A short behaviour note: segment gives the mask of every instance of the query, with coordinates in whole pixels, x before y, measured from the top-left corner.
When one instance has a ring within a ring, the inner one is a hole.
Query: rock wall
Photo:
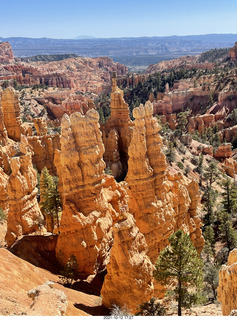
[[[197,183],[184,178],[181,173],[171,170],[167,165],[165,156],[161,150],[162,144],[161,138],[158,133],[161,128],[156,119],[152,117],[153,109],[151,102],[147,102],[145,106],[134,109],[133,115],[135,119],[132,131],[132,139],[128,151],[129,158],[128,163],[128,171],[126,179],[128,186],[127,190],[129,197],[128,207],[135,220],[127,218],[124,222],[114,225],[114,240],[110,259],[101,293],[103,298],[103,303],[110,309],[114,303],[122,306],[126,305],[135,314],[138,305],[148,300],[154,295],[164,296],[164,289],[160,286],[153,283],[152,274],[153,266],[160,252],[168,243],[168,237],[178,229],[182,229],[189,234],[199,253],[202,249],[204,242],[200,229],[200,219],[196,217],[196,211],[199,200],[199,191]]]
[[[218,292],[218,299],[221,303],[222,311],[223,315],[226,316],[230,315],[232,309],[237,309],[237,297],[236,293],[237,289],[237,249],[235,249],[230,252],[228,259],[227,265],[223,265],[220,270],[219,273],[219,285],[217,290]]]
[[[66,263],[72,253],[76,256],[79,266],[78,272],[83,276],[88,276],[95,273],[99,270],[104,269],[109,255],[109,251],[112,243],[112,227],[126,211],[127,205],[127,197],[126,192],[123,186],[116,183],[113,177],[106,176],[103,171],[105,167],[103,159],[104,148],[98,123],[99,117],[98,113],[93,109],[88,111],[85,116],[77,112],[69,116],[65,114],[62,119],[61,150],[56,153],[56,165],[59,178],[59,189],[63,203],[63,210],[60,228],[60,233],[57,244],[56,253],[59,260],[62,264]]]
[[[4,123],[8,134],[8,137],[16,141],[20,141],[20,138],[22,132],[23,134],[23,130],[21,127],[22,123],[20,117],[20,107],[18,99],[18,95],[13,88],[7,88],[1,92],[0,96],[4,119]]]
[[[5,146],[7,142],[8,138],[7,132],[4,121],[3,108],[2,110],[1,98],[0,100],[0,145]]]
[[[123,306],[127,306],[130,312],[134,313],[138,312],[137,307],[145,301],[149,301],[154,293],[153,278],[153,273],[154,267],[147,255],[148,247],[145,238],[141,233],[136,225],[133,217],[130,214],[127,219],[116,224],[113,229],[113,246],[111,250],[110,262],[107,266],[107,274],[105,278],[101,292],[103,299],[103,304],[109,308],[110,308],[114,305]]]
[[[129,111],[128,106],[124,99],[122,90],[118,88],[117,83],[117,76],[115,72],[112,76],[111,106],[111,115],[109,119],[105,124],[101,126],[103,141],[105,147],[104,160],[108,168],[112,170],[114,177],[119,181],[124,180],[127,173],[128,167],[128,149],[131,139],[131,131],[132,123],[129,116]]]
[[[9,177],[7,188],[8,200],[9,207],[7,223],[7,228],[6,241],[9,247],[10,247],[19,236],[37,231],[43,224],[43,217],[40,211],[36,196],[38,189],[36,188],[37,182],[37,175],[32,165],[31,152],[26,139],[23,136],[20,146],[20,155],[10,159],[11,171],[12,171]]]
[[[200,220],[195,217],[197,204],[197,199],[199,198],[198,187],[194,182],[191,182],[193,188],[190,188],[190,180],[186,179],[180,172],[173,171],[168,167],[165,156],[161,150],[162,144],[161,138],[158,133],[161,128],[158,124],[156,119],[152,117],[153,111],[152,103],[147,102],[145,106],[141,105],[139,108],[135,108],[133,113],[135,126],[133,130],[133,135],[129,150],[128,173],[126,179],[129,185],[129,206],[130,212],[134,215],[137,225],[142,233],[145,237],[149,249],[148,254],[153,264],[156,260],[159,253],[168,242],[168,237],[178,229],[182,228],[185,232],[190,233],[191,238],[199,252],[201,252],[204,241],[201,235],[200,226]]]

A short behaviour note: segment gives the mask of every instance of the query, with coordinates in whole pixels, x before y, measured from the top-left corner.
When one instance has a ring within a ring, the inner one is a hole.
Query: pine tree
[[[224,207],[224,210],[233,216],[236,214],[237,210],[237,187],[235,183],[232,183],[230,179],[228,177],[225,181],[224,179],[222,186],[223,184],[224,191],[222,195],[223,195],[223,199],[222,203]]]
[[[168,148],[167,153],[166,151],[166,156],[168,160],[170,163],[171,165],[175,160],[175,154],[174,145],[172,141],[169,141]]]
[[[170,245],[165,248],[160,254],[157,261],[156,260],[154,275],[155,279],[165,286],[171,286],[175,289],[172,291],[178,304],[178,315],[181,316],[181,307],[189,307],[197,301],[198,294],[198,290],[201,286],[203,278],[202,268],[203,270],[203,264],[193,244],[190,239],[189,235],[185,234],[182,230],[178,230],[173,235],[169,237],[169,241]]]
[[[207,180],[208,186],[212,186],[212,185],[219,177],[219,172],[217,167],[217,163],[215,162],[211,162],[207,168],[205,169],[204,178]]]
[[[220,227],[221,237],[222,241],[226,243],[227,249],[228,247],[229,252],[234,249],[237,245],[237,232],[232,226],[231,217],[227,212],[223,212],[221,216],[221,222]]]
[[[212,263],[209,263],[205,266],[204,271],[204,281],[206,285],[207,292],[211,292],[213,296],[213,299],[216,300],[217,298],[217,289],[219,282],[219,269],[216,265]]]
[[[40,207],[44,215],[49,215],[51,220],[51,225],[52,229],[51,232],[53,233],[54,225],[54,221],[56,218],[58,229],[59,227],[59,219],[58,214],[61,208],[61,204],[59,194],[57,188],[57,182],[49,173],[48,169],[46,167],[42,170],[41,174],[40,183]]]
[[[207,255],[207,261],[211,260],[210,259],[210,256],[214,256],[215,252],[215,234],[213,229],[210,225],[206,227],[204,233],[203,233],[205,241],[204,250],[204,251]]]
[[[187,132],[188,120],[189,115],[190,117],[191,111],[192,110],[188,110],[178,113],[177,118],[178,125],[177,127],[177,131],[178,131],[180,136],[185,133]]]
[[[200,187],[202,186],[203,170],[203,163],[204,157],[202,152],[199,156],[198,162],[197,171],[198,172],[200,177],[199,182]]]
[[[217,193],[213,190],[211,186],[208,186],[204,192],[202,200],[203,200],[204,204],[204,210],[206,213],[203,219],[204,225],[207,226],[213,224],[214,220],[214,209],[213,211],[215,201],[217,197]]]

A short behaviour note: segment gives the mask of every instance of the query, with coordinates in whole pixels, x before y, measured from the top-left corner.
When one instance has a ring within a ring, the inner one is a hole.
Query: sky
[[[237,33],[237,0],[143,0],[56,0],[0,0],[0,37],[28,37],[39,38],[44,37],[53,38],[72,39],[82,35],[94,36],[98,38],[121,37],[159,36],[182,35],[194,35],[214,33]]]

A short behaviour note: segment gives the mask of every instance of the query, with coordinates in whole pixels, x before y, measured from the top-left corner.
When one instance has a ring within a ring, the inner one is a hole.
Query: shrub
[[[181,170],[182,168],[183,170],[184,166],[182,162],[178,162],[177,165]]]
[[[0,222],[2,222],[6,220],[7,218],[7,217],[3,209],[0,207]]]
[[[78,267],[77,259],[76,259],[75,255],[72,254],[69,258],[68,261],[64,267],[64,269],[60,271],[61,276],[59,276],[60,279],[63,285],[70,286],[72,285],[75,279],[75,274],[76,270]]]
[[[150,301],[144,303],[139,306],[140,310],[136,315],[139,316],[164,316],[166,313],[165,308],[161,305],[163,304],[158,303],[155,302],[155,298],[151,298]]]

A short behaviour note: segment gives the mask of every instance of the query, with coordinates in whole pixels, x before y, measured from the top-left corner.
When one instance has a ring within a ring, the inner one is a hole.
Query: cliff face
[[[199,199],[198,184],[185,178],[178,172],[171,172],[167,165],[165,156],[161,150],[162,145],[161,138],[158,133],[161,128],[158,124],[156,119],[152,117],[154,107],[148,102],[144,105],[134,109],[133,115],[135,119],[132,129],[132,138],[128,150],[128,172],[126,178],[128,185],[127,191],[129,198],[128,207],[135,220],[127,220],[114,226],[114,240],[110,259],[101,293],[103,298],[103,303],[110,308],[114,304],[127,305],[133,313],[139,304],[150,299],[155,294],[161,297],[164,293],[163,288],[153,283],[152,274],[153,266],[160,252],[168,243],[168,237],[178,229],[182,229],[189,234],[197,249],[200,253],[204,243],[200,229],[200,219],[196,217],[196,211]]]
[[[3,112],[1,101],[1,98],[0,100],[0,144],[3,146],[5,146],[8,139],[7,131],[5,126]]]
[[[236,294],[237,286],[237,249],[234,249],[234,250],[230,252],[227,265],[223,265],[219,272],[219,286],[217,290],[218,292],[218,300],[221,302],[222,312],[224,316],[230,315],[231,310],[236,309],[237,309],[237,298]]]
[[[111,106],[111,115],[108,121],[101,127],[102,133],[103,143],[105,147],[104,159],[106,164],[107,168],[111,169],[115,178],[119,181],[124,180],[127,173],[128,167],[128,149],[131,139],[131,131],[132,123],[129,116],[129,111],[128,106],[124,99],[123,95],[123,91],[117,87],[116,80],[116,75],[114,72],[112,79]]]
[[[180,173],[168,167],[165,156],[161,150],[162,144],[161,138],[158,133],[161,128],[158,124],[157,119],[153,117],[153,105],[149,102],[144,106],[134,109],[134,122],[129,121],[128,108],[123,99],[123,93],[116,85],[116,80],[114,76],[111,98],[111,117],[102,128],[102,135],[99,129],[99,115],[93,108],[84,115],[77,112],[69,116],[64,114],[62,121],[61,150],[56,152],[55,162],[59,178],[59,189],[63,204],[63,211],[56,251],[57,257],[63,265],[67,262],[71,254],[75,254],[79,266],[77,271],[81,277],[93,276],[106,268],[107,272],[102,289],[103,303],[108,307],[117,304],[121,306],[125,304],[135,313],[138,304],[150,299],[154,293],[154,287],[152,275],[153,266],[160,252],[168,242],[168,237],[175,231],[181,228],[190,235],[198,251],[202,251],[203,241],[200,229],[200,221],[196,216],[196,211],[199,199],[198,186],[195,182],[189,180]],[[103,154],[106,163],[111,165],[111,169],[117,179],[118,169],[124,170],[125,181],[116,182],[114,178],[104,174],[105,165]]]
[[[114,178],[106,176],[103,172],[105,165],[103,158],[104,147],[102,141],[98,123],[99,117],[98,113],[93,109],[88,111],[85,116],[79,113],[75,113],[70,116],[65,115],[62,119],[61,151],[58,151],[56,158],[56,164],[59,177],[59,189],[63,202],[63,211],[56,251],[59,262],[65,264],[72,253],[76,256],[79,266],[79,272],[83,275],[87,276],[93,274],[98,270],[104,268],[106,259],[108,259],[109,251],[112,240],[112,225],[119,220],[121,216],[126,213],[127,203],[127,196],[123,186],[116,183]]]
[[[40,211],[36,197],[38,189],[36,188],[37,182],[37,175],[32,165],[31,154],[26,138],[22,137],[22,141],[20,147],[20,151],[21,155],[11,158],[10,162],[12,174],[10,174],[7,186],[8,201],[9,207],[7,223],[7,228],[6,241],[9,247],[10,247],[19,236],[31,233],[39,230],[40,226],[43,222],[43,217]]]
[[[147,102],[145,106],[141,105],[139,108],[135,108],[133,113],[135,126],[133,130],[133,135],[129,150],[128,173],[126,179],[129,185],[129,207],[135,218],[140,231],[144,234],[149,248],[148,254],[153,264],[157,258],[159,253],[167,243],[169,236],[178,229],[182,228],[185,232],[190,233],[191,238],[200,253],[204,242],[200,230],[200,220],[195,217],[197,205],[197,199],[199,198],[198,187],[193,181],[190,189],[190,181],[179,173],[168,168],[165,156],[161,150],[162,144],[161,139],[158,133],[161,128],[152,116],[153,112],[153,108],[151,103]]]
[[[18,99],[18,95],[13,88],[8,88],[4,90],[3,90],[0,95],[2,108],[3,112],[4,122],[9,138],[10,138],[16,141],[20,141],[20,137],[23,132],[23,128],[21,128],[22,123],[20,117],[20,107]]]
[[[103,304],[110,308],[114,305],[122,306],[126,305],[132,313],[137,313],[137,307],[145,301],[149,301],[154,292],[153,281],[153,273],[154,267],[147,255],[148,247],[144,236],[135,224],[134,218],[130,214],[127,219],[116,224],[113,229],[113,246],[111,250],[110,262],[107,266],[107,274],[105,278],[101,292],[103,299]]]
[[[33,152],[32,159],[33,164],[34,164],[40,173],[45,166],[49,170],[50,174],[56,175],[56,168],[54,162],[55,150],[60,148],[60,137],[58,133],[53,135],[48,134],[48,130],[46,122],[40,118],[36,118],[34,121],[34,126],[37,132],[37,136],[28,136],[28,141],[31,147]]]

